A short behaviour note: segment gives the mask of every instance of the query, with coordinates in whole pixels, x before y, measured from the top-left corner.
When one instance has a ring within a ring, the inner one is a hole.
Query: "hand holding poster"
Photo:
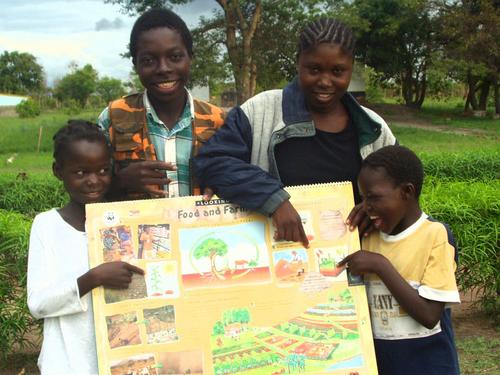
[[[195,197],[97,204],[87,206],[87,227],[91,268],[103,262],[123,260],[144,269],[145,275],[134,274],[129,289],[117,290],[98,288],[93,291],[94,311],[100,374],[124,375],[139,374],[277,374],[301,373],[312,374],[377,374],[368,309],[364,286],[348,286],[346,271],[335,265],[349,253],[359,249],[358,233],[348,231],[344,222],[354,203],[350,182],[287,188],[302,221],[311,246],[307,250],[299,243],[274,241],[271,219],[218,199],[207,202]]]

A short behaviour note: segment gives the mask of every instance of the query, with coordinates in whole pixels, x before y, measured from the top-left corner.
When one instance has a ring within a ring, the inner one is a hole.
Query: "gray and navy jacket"
[[[195,172],[201,187],[211,187],[218,196],[249,209],[254,210],[266,215],[271,215],[281,203],[291,196],[283,189],[276,163],[274,149],[276,145],[291,137],[310,137],[315,135],[315,127],[312,121],[311,113],[307,110],[304,96],[295,78],[291,83],[282,90],[272,90],[263,92],[253,97],[240,106],[233,109],[226,118],[225,123],[201,148],[194,162]],[[342,99],[356,128],[359,142],[359,151],[362,159],[379,148],[396,143],[396,139],[383,119],[370,109],[362,106],[347,92]],[[331,181],[336,181],[333,175]]]

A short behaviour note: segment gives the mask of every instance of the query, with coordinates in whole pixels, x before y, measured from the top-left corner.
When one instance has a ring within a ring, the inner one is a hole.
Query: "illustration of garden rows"
[[[224,312],[221,320],[214,324],[211,340],[214,371],[216,375],[244,372],[246,374],[316,373],[344,368],[362,367],[364,363],[361,349],[356,312],[351,293],[346,289],[337,295],[331,295],[328,302],[320,304],[308,309],[300,315],[272,327],[255,327],[251,325],[251,317],[248,309],[233,309]]]

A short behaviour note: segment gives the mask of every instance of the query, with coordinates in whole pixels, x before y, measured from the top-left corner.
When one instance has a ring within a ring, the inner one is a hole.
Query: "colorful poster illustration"
[[[275,241],[271,219],[219,199],[205,202],[199,197],[189,197],[87,205],[87,225],[91,268],[104,262],[126,261],[145,270],[144,275],[134,274],[129,289],[120,290],[97,288],[93,293],[99,373],[105,375],[243,374],[254,375],[300,374],[365,375],[377,374],[369,315],[364,286],[351,284],[345,270],[336,266],[346,255],[359,249],[358,232],[349,232],[344,221],[354,204],[350,182],[286,188],[300,216],[311,245],[306,249],[300,243]]]

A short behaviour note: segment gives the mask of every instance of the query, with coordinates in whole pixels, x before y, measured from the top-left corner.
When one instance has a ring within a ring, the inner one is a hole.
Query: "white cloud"
[[[130,33],[135,18],[121,13],[119,5],[105,4],[103,0],[0,0],[0,53],[5,50],[33,53],[46,72],[48,85],[52,85],[54,80],[67,74],[69,62],[76,61],[80,67],[90,63],[99,72],[100,76],[110,76],[124,80],[128,79],[132,66],[130,61],[119,56],[126,51]],[[214,0],[196,0],[184,6],[175,6],[174,10],[185,20],[189,27],[195,27],[201,15],[210,16],[213,8],[217,6]]]

